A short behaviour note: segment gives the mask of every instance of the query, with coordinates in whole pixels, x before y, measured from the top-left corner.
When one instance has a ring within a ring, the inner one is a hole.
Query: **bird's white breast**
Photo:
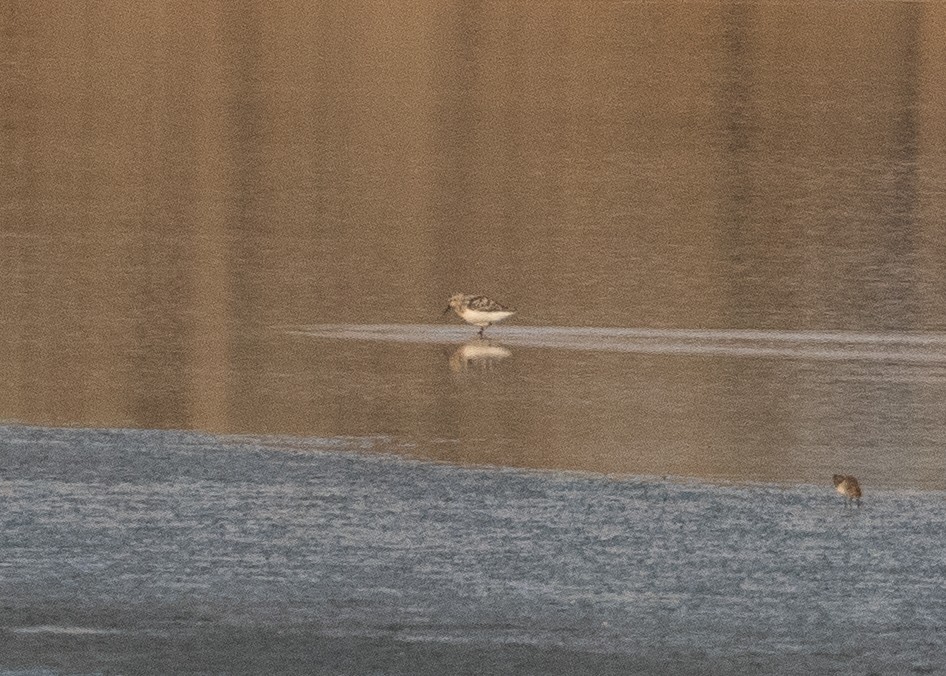
[[[514,314],[514,311],[482,311],[465,308],[460,316],[465,321],[473,325],[483,326],[500,321]]]

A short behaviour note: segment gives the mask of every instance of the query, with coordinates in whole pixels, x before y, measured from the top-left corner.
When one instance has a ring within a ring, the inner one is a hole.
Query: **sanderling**
[[[862,492],[858,480],[853,476],[849,475],[833,474],[833,480],[834,486],[839,493],[845,496],[845,505],[855,501],[860,508]]]
[[[484,330],[492,324],[505,319],[514,314],[514,311],[485,296],[471,295],[457,293],[449,298],[448,307],[444,310],[444,314],[451,309],[466,322],[480,327],[479,336],[483,337]]]

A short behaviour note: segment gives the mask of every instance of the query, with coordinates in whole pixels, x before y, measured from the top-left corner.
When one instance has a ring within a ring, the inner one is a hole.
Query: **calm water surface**
[[[193,429],[213,432],[383,438],[385,450],[450,461],[621,473],[820,483],[834,471],[856,471],[867,484],[914,488],[946,488],[946,148],[946,5],[938,2],[336,3],[181,7],[62,3],[44,12],[13,3],[2,9],[0,139],[0,419],[40,425]],[[439,313],[456,290],[490,294],[520,312],[478,344],[473,329]]]

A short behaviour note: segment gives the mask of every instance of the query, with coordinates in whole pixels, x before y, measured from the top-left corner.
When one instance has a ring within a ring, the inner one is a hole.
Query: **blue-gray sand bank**
[[[724,484],[636,477],[619,478],[430,464],[368,451],[385,451],[389,439],[249,439],[174,432],[39,428],[11,425],[0,429],[0,672],[440,674],[526,673],[934,673],[946,664],[946,561],[942,546],[946,523],[946,497],[942,492],[865,489],[864,508],[846,508],[826,477],[825,486]]]

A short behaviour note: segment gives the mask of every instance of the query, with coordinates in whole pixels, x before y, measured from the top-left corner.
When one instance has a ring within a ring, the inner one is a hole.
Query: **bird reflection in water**
[[[510,350],[495,342],[484,339],[476,339],[459,346],[452,354],[449,360],[449,365],[451,370],[458,373],[478,369],[487,370],[491,369],[499,362],[512,355]]]

